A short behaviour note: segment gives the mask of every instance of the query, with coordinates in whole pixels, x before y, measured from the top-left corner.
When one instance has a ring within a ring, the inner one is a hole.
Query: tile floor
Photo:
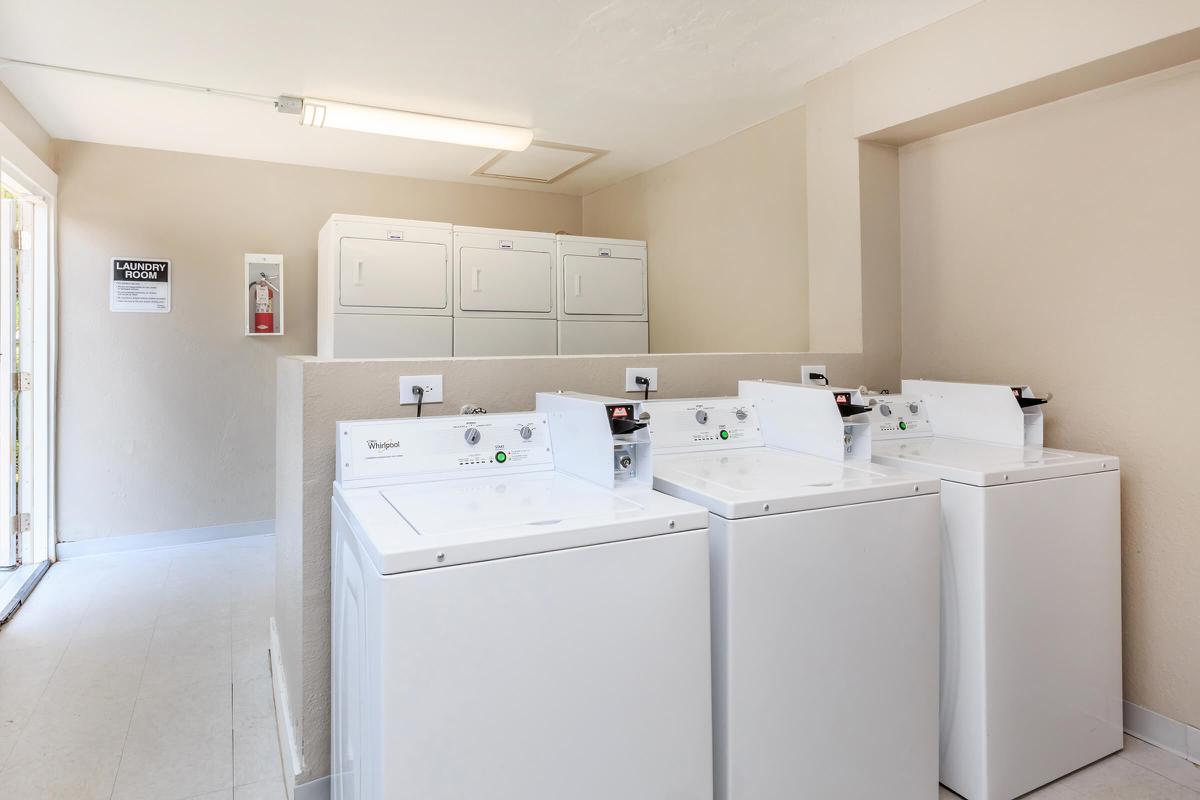
[[[1061,779],[1047,786],[1023,796],[1020,800],[1200,800],[1200,767],[1166,751],[1126,735],[1124,750]],[[958,795],[942,787],[940,791],[940,800],[957,800]]]
[[[0,631],[0,797],[24,800],[281,800],[285,798],[267,654],[274,582],[274,537],[262,536],[66,561],[52,566],[29,600]]]
[[[29,800],[281,800],[285,797],[274,717],[267,653],[274,575],[273,537],[266,536],[67,561],[53,566],[28,602],[0,632],[0,797]],[[1200,767],[1129,736],[1124,751],[1026,796],[1038,800],[1200,800]],[[942,788],[942,800],[958,796]]]

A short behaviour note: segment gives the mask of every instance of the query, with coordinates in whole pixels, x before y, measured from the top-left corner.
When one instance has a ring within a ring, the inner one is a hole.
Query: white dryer
[[[742,381],[742,397],[648,401],[656,489],[708,508],[711,544],[715,767],[716,799],[725,800],[768,798],[887,798],[891,800],[934,800],[937,796],[938,584],[938,481],[871,464],[867,426],[843,420],[832,393],[775,384]]]
[[[968,800],[1011,800],[1123,748],[1119,462],[1116,457],[1043,448],[1041,402],[1026,386],[986,385],[905,380],[900,395],[881,395],[871,398],[875,461],[940,479],[944,537],[942,623],[941,782]]]
[[[444,223],[333,214],[320,231],[318,245],[318,356],[326,357],[375,358],[400,357],[447,357],[452,355],[453,329],[451,294],[451,225]]]
[[[703,509],[652,491],[648,479],[649,445],[644,432],[612,434],[605,406],[595,406],[589,425],[564,433],[565,446],[544,412],[338,423],[338,459],[333,501],[332,628],[332,800],[550,800],[652,800],[711,797],[710,667],[706,514]],[[620,404],[621,421],[633,415],[633,405]],[[624,468],[613,467],[617,452],[630,460]]]
[[[560,235],[557,239],[557,270],[559,291],[558,314],[558,353],[565,355],[609,354],[635,354],[648,352],[648,295],[646,242],[639,241]]]
[[[453,226],[454,292],[454,356],[494,356],[553,355],[557,353],[555,238],[554,234]]]

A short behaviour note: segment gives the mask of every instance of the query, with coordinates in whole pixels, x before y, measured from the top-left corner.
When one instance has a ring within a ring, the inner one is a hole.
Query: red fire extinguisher
[[[260,278],[249,284],[251,300],[254,306],[254,333],[274,333],[274,301],[277,289],[270,281],[266,273],[260,272]]]

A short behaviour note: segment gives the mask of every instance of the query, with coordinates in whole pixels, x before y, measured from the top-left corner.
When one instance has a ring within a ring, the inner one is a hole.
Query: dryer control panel
[[[554,462],[548,424],[545,414],[527,413],[431,417],[417,419],[371,420],[338,423],[338,480],[343,483],[384,481],[401,484],[409,479],[428,480],[439,476],[458,477],[507,471],[553,470]]]
[[[650,439],[658,453],[701,451],[760,446],[764,445],[755,404],[742,397],[650,401],[643,404],[650,415]]]
[[[870,419],[873,441],[926,437],[933,434],[924,399],[914,395],[888,394],[868,395],[867,402],[870,408]]]

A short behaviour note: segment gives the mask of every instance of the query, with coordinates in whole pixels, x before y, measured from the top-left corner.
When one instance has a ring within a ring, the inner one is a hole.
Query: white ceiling
[[[267,95],[303,95],[533,127],[538,139],[611,151],[599,160],[540,190],[585,194],[714,142],[803,103],[803,84],[862,53],[978,2],[974,0],[432,0],[419,3],[408,0],[0,0],[0,56]],[[262,103],[0,64],[2,81],[54,137],[456,181],[537,187],[470,176],[494,151],[306,127]]]

